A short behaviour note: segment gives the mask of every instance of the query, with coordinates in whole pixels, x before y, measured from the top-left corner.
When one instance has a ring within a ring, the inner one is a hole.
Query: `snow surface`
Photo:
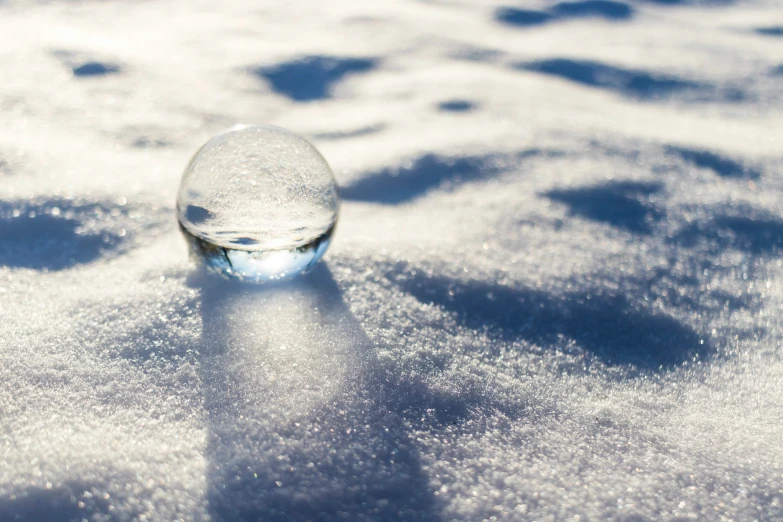
[[[783,520],[783,39],[783,6],[777,0],[717,1],[655,0],[543,2],[391,1],[273,2],[193,0],[29,2],[5,0],[0,12],[0,520],[752,520]],[[249,288],[210,278],[193,269],[173,215],[178,178],[194,151],[212,135],[239,122],[276,124],[309,137],[331,164],[345,199],[333,247],[315,273],[286,285]]]

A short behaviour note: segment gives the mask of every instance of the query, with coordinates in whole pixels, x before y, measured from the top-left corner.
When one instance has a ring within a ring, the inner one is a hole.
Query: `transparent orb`
[[[184,172],[177,198],[177,214],[181,229],[189,243],[191,255],[210,270],[230,277],[257,282],[286,278],[306,272],[313,267],[326,251],[338,217],[339,198],[336,184],[329,166],[314,146],[300,136],[281,128],[271,126],[239,125],[213,137],[196,153]]]

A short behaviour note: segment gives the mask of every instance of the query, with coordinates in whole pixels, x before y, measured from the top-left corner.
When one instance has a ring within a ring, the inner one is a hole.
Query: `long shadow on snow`
[[[754,256],[760,257],[780,253],[783,249],[783,220],[764,211],[745,206],[731,208],[727,211],[715,211],[711,217],[703,221],[697,222],[679,231],[671,240],[678,245],[689,247],[698,247],[716,255],[730,249],[742,251]]]
[[[761,256],[778,253],[783,247],[783,220],[763,210],[744,205],[704,207],[700,212],[704,217],[682,228],[672,235],[667,235],[666,242],[679,247],[698,248],[711,256],[716,256],[729,249],[742,251],[755,256]],[[651,201],[650,197],[662,191],[663,184],[654,182],[614,181],[597,185],[551,190],[542,195],[548,198],[566,204],[571,214],[576,215],[635,233],[648,235],[653,233],[665,214],[664,210]]]
[[[593,186],[551,190],[543,194],[547,198],[566,204],[572,214],[637,233],[648,234],[652,232],[652,225],[662,218],[663,212],[650,202],[650,196],[661,191],[663,187],[661,183],[622,181],[616,181]]]
[[[527,27],[540,25],[564,19],[583,18],[602,18],[613,21],[631,19],[634,14],[633,8],[625,3],[609,0],[582,0],[584,1],[561,2],[554,5],[547,11],[541,11],[522,9],[511,7],[501,7],[495,11],[495,20],[503,24],[519,27]]]
[[[403,283],[403,288],[424,303],[433,303],[454,314],[465,327],[486,331],[490,335],[506,340],[523,339],[546,346],[560,343],[563,336],[609,365],[630,365],[646,371],[673,367],[696,356],[706,358],[713,350],[693,329],[671,317],[636,306],[625,297],[600,288],[584,293],[566,293],[558,295],[530,288],[514,288],[503,285],[479,281],[464,282],[446,277],[417,276]]]
[[[616,181],[597,185],[547,191],[544,196],[567,205],[570,213],[623,230],[652,237],[670,248],[669,266],[654,269],[652,274],[648,274],[646,283],[639,286],[640,292],[652,294],[675,306],[685,306],[692,309],[714,306],[722,307],[726,305],[730,309],[747,309],[753,306],[752,296],[734,296],[715,288],[699,292],[707,272],[740,272],[750,277],[761,267],[766,256],[777,255],[783,250],[783,219],[766,211],[747,206],[721,205],[704,207],[695,212],[693,208],[687,213],[700,215],[697,220],[674,229],[661,224],[666,211],[650,198],[664,189],[662,184],[652,182]],[[727,266],[721,255],[730,250],[744,252],[743,261],[738,265]],[[678,290],[691,289],[683,293]]]
[[[364,201],[392,205],[408,202],[425,195],[431,189],[452,187],[475,180],[488,179],[501,173],[508,168],[511,158],[488,156],[470,156],[451,158],[427,153],[406,166],[386,168],[369,174],[353,183],[341,188],[341,196],[346,200]],[[554,157],[562,155],[561,151],[550,151],[538,149],[530,149],[515,155],[513,160],[522,160],[533,157],[547,155]]]
[[[633,99],[644,101],[663,100],[679,94],[689,94],[699,99],[720,99],[737,102],[745,98],[745,94],[737,89],[720,90],[712,85],[667,75],[640,70],[623,68],[590,60],[576,60],[564,58],[554,58],[534,62],[515,64],[515,69],[538,73],[557,77],[586,86],[612,91]]]
[[[720,177],[729,178],[742,178],[757,179],[762,175],[757,169],[750,167],[730,158],[722,156],[710,150],[685,148],[676,146],[667,146],[665,150],[669,154],[675,156],[688,163],[694,166],[711,170]]]
[[[704,279],[703,275],[708,273],[722,273],[733,277],[754,280],[772,256],[779,256],[783,249],[783,219],[764,210],[744,205],[725,204],[699,209],[703,217],[678,229],[674,234],[670,233],[662,240],[673,247],[674,257],[687,266],[688,277],[679,277],[679,287],[701,287],[700,280]],[[756,293],[750,292],[735,294],[714,287],[698,294],[699,299],[689,305],[700,308],[723,308],[731,310],[758,308],[760,296]],[[688,302],[687,293],[679,292],[677,288],[668,288],[665,284],[663,291],[671,302]],[[723,254],[730,251],[743,252],[739,262],[727,264]],[[658,278],[676,279],[670,271],[660,274]],[[676,251],[681,249],[689,249],[685,255]],[[756,334],[764,330],[755,328]]]
[[[755,29],[755,32],[760,35],[778,37],[783,37],[783,26],[773,26],[769,27],[762,27]]]
[[[0,520],[4,521],[55,522],[80,522],[88,517],[103,516],[99,519],[109,519],[112,513],[109,507],[111,502],[97,496],[83,497],[83,492],[91,490],[90,486],[79,483],[68,483],[63,486],[51,489],[46,489],[38,487],[30,487],[16,493],[13,498],[0,498]],[[79,501],[84,502],[85,508],[78,507]]]
[[[324,381],[309,382],[308,368],[255,368],[253,386],[259,388],[256,400],[248,396],[248,382],[241,374],[252,362],[245,358],[249,355],[231,341],[243,312],[233,315],[228,307],[243,299],[256,300],[264,306],[265,293],[277,291],[273,288],[254,288],[204,277],[194,283],[201,289],[203,325],[201,367],[209,432],[207,447],[209,511],[216,520],[232,521],[431,520],[440,519],[408,430],[411,423],[422,418],[425,411],[437,410],[432,426],[460,421],[472,406],[462,397],[441,394],[403,375],[393,366],[382,364],[374,357],[373,347],[348,309],[329,269],[322,265],[291,287],[284,287],[281,307],[293,306],[288,297],[302,291],[312,302],[300,331],[304,332],[309,325],[321,331],[324,339],[315,340],[315,357],[326,358],[311,364],[314,368],[329,367],[335,360],[345,368],[345,380],[328,400],[307,407],[307,388],[329,385],[334,379],[327,370]],[[265,364],[273,365],[270,344],[275,344],[275,323],[255,332],[254,344]],[[306,375],[290,393],[298,394],[292,398],[280,393],[281,381],[301,378]],[[308,341],[304,335],[292,340],[291,350],[305,349]],[[328,358],[343,349],[345,360]],[[282,410],[279,401],[289,401]]]
[[[552,21],[555,17],[548,12],[523,9],[512,7],[501,7],[496,10],[494,15],[495,21],[508,25],[522,27],[526,27],[542,25]]]
[[[298,102],[304,102],[323,99],[331,97],[332,86],[348,75],[367,72],[377,67],[377,60],[366,58],[355,58],[324,56],[308,56],[299,59],[265,67],[258,67],[251,69],[252,73],[268,81],[274,91]]]
[[[598,17],[610,20],[625,20],[630,19],[634,13],[633,7],[625,3],[611,0],[583,0],[579,1],[560,2],[554,5],[549,10],[555,15],[562,18],[569,18]]]
[[[34,203],[24,201],[16,204],[0,202],[0,265],[37,269],[60,270],[79,264],[88,263],[113,250],[120,248],[130,235],[123,237],[105,232],[84,234],[80,230],[90,216],[97,213],[109,216],[110,208],[99,203],[75,203],[69,200],[53,200],[48,202]]]

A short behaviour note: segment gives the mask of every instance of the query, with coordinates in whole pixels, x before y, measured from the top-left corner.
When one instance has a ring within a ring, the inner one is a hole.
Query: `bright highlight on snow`
[[[293,133],[279,127],[239,125],[212,138],[196,153],[184,173],[177,198],[177,213],[182,232],[188,240],[192,256],[212,271],[244,280],[259,282],[290,277],[308,271],[322,257],[328,246],[337,220],[339,201],[336,184],[326,161],[310,143]]]

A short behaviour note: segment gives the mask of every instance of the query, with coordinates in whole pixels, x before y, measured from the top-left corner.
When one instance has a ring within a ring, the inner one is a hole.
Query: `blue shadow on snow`
[[[546,12],[521,9],[509,7],[501,7],[495,11],[495,20],[502,23],[513,26],[524,27],[542,25],[551,21],[555,17],[551,14]]]
[[[330,98],[333,85],[348,75],[367,72],[377,67],[377,60],[366,58],[354,58],[323,56],[308,56],[302,58],[270,66],[253,68],[251,72],[267,81],[274,91],[298,102],[304,102]]]
[[[669,146],[665,149],[668,154],[676,156],[682,160],[694,166],[711,170],[720,177],[727,178],[740,178],[757,179],[762,175],[758,170],[744,165],[730,158],[725,157],[711,151],[702,149],[693,149],[674,146]]]
[[[783,26],[774,26],[770,27],[763,27],[755,29],[755,32],[760,35],[778,37],[783,37]]]
[[[341,188],[341,196],[348,200],[363,201],[393,205],[413,200],[449,181],[460,183],[485,177],[496,173],[488,158],[476,156],[456,158],[446,158],[433,154],[427,154],[417,159],[409,166],[382,169]]]
[[[650,234],[652,225],[662,218],[663,212],[650,202],[650,196],[663,190],[663,184],[652,182],[616,181],[592,186],[551,190],[543,194],[547,198],[567,205],[571,214],[637,233]]]
[[[507,166],[503,162],[503,158],[491,156],[469,156],[452,158],[431,154],[427,154],[418,158],[409,165],[387,168],[367,175],[342,188],[341,195],[344,199],[393,205],[407,202],[417,199],[433,189],[453,187],[467,182],[491,178],[506,170]],[[514,159],[521,160],[531,157],[545,155],[562,155],[560,151],[547,151],[539,149],[530,149],[516,155]]]
[[[475,103],[465,100],[456,99],[452,100],[444,101],[438,104],[438,110],[442,112],[455,112],[459,113],[468,112],[472,111],[475,107]]]
[[[86,516],[93,517],[97,516],[101,519],[110,519],[112,514],[109,501],[98,495],[91,495],[85,499],[83,494],[92,490],[89,485],[77,483],[67,483],[63,486],[50,489],[46,489],[38,487],[28,487],[15,493],[12,498],[4,497],[0,498],[0,521],[22,521],[71,522],[81,520]],[[85,508],[78,505],[80,501],[84,503]]]
[[[698,246],[703,249],[718,254],[728,249],[737,250],[756,256],[778,254],[783,251],[783,221],[780,217],[773,215],[766,211],[746,206],[732,206],[728,209],[717,212],[708,219],[696,222],[686,227],[673,237],[672,241],[682,246],[691,247]]]
[[[108,75],[120,72],[121,68],[115,64],[105,63],[94,61],[90,61],[82,64],[73,66],[72,69],[73,75],[77,77],[91,77]]]
[[[512,7],[501,7],[496,10],[494,16],[496,21],[510,26],[523,27],[537,26],[560,20],[579,18],[601,18],[612,21],[627,20],[633,17],[634,11],[632,7],[626,3],[609,0],[583,0],[585,1],[561,2],[556,4],[546,11],[529,10]]]
[[[660,75],[640,70],[625,69],[598,62],[586,60],[575,60],[563,58],[555,58],[529,63],[516,64],[516,69],[554,76],[580,84],[612,91],[640,100],[654,100],[666,98],[681,91],[703,89],[708,86],[703,84],[670,76]]]
[[[608,0],[583,0],[585,1],[563,2],[558,3],[551,7],[551,12],[557,16],[562,18],[593,17],[598,17],[610,20],[626,20],[631,18],[634,13],[633,8],[626,3]]]
[[[51,202],[39,204],[22,203],[17,205],[0,202],[0,265],[41,270],[59,270],[93,261],[110,251],[120,247],[121,243],[130,236],[122,237],[105,232],[86,234],[79,230],[84,224],[84,219],[87,214],[97,211],[107,212],[100,204],[74,204],[66,200],[57,200]],[[59,210],[59,216],[52,213],[55,207]]]
[[[512,287],[485,281],[462,281],[445,277],[415,276],[403,283],[403,288],[423,303],[432,303],[455,315],[460,323],[466,327],[486,332],[491,336],[507,340],[525,340],[544,346],[562,346],[564,337],[610,366],[632,366],[642,370],[655,371],[676,366],[695,357],[705,358],[711,355],[712,349],[706,340],[690,327],[667,315],[649,310],[628,301],[626,297],[598,288],[588,292],[555,294],[536,289]]]

